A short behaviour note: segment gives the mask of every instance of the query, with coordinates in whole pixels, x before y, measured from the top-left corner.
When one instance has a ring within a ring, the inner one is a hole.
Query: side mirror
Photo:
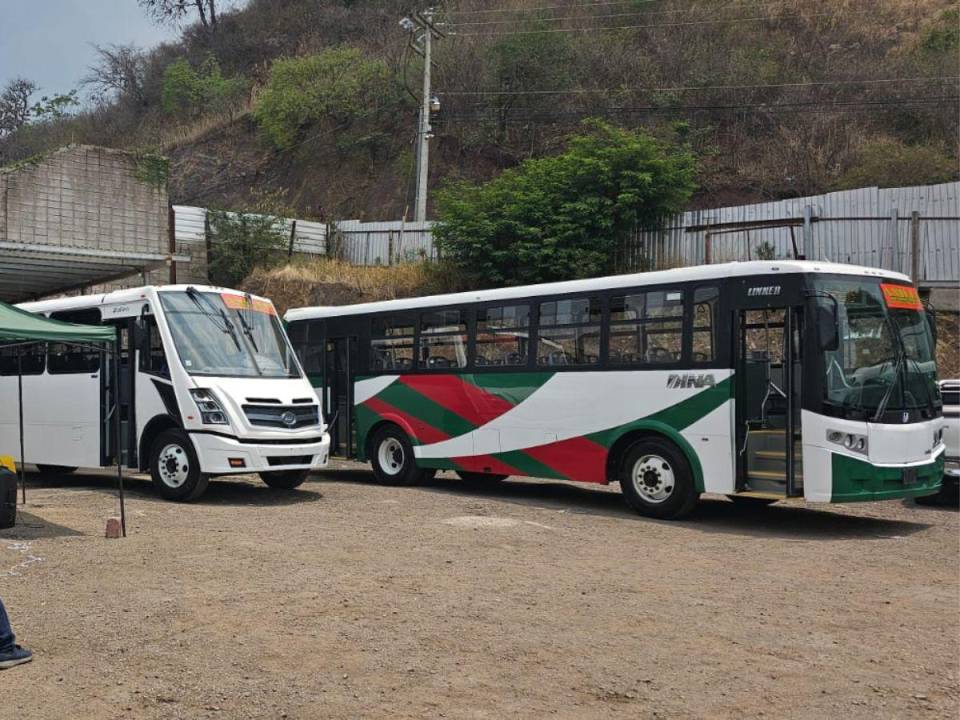
[[[925,306],[925,312],[926,318],[931,334],[934,348],[937,343],[937,331],[936,310],[931,306]]]
[[[828,306],[818,303],[816,307],[816,320],[818,344],[821,351],[836,351],[839,347],[839,323],[836,304]]]

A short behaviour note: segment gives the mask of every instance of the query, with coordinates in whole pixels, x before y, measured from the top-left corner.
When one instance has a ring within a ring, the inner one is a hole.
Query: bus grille
[[[305,456],[268,456],[267,461],[269,466],[302,465],[311,465],[313,460],[313,455],[307,455]]]
[[[318,405],[303,406],[263,405],[248,405],[242,406],[249,421],[252,425],[285,429],[294,429],[319,424]]]

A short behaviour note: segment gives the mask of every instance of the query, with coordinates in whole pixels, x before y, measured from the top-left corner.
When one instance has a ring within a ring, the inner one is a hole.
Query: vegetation
[[[597,120],[588,124],[589,132],[571,139],[565,152],[549,157],[529,160],[482,185],[459,183],[445,189],[438,198],[439,223],[434,235],[444,256],[458,265],[474,284],[490,286],[514,285],[600,275],[610,272],[618,243],[639,226],[648,226],[667,215],[682,210],[695,188],[695,160],[687,148],[655,139],[647,133],[626,131]]]
[[[268,268],[283,262],[288,241],[286,233],[276,216],[264,213],[232,213],[221,210],[210,210],[207,216],[212,242],[212,248],[208,263],[208,276],[213,283],[227,287],[236,287],[256,268]]]
[[[349,47],[336,47],[316,55],[278,60],[273,64],[268,82],[255,108],[254,115],[264,132],[278,149],[290,149],[306,127],[329,122],[336,131],[346,131],[359,120],[396,107],[399,95],[390,70],[383,61],[366,57],[360,49]]]
[[[957,177],[957,158],[948,156],[936,147],[922,146],[909,146],[893,138],[879,138],[867,142],[861,147],[849,170],[838,180],[837,187],[842,189],[876,185],[880,187],[899,187],[919,184],[951,181]]]
[[[225,78],[215,57],[209,56],[197,71],[184,59],[179,59],[167,66],[164,75],[162,94],[162,105],[164,112],[170,115],[181,115],[198,118],[203,113],[223,114],[232,112],[242,101],[246,94],[247,84],[243,77]]]

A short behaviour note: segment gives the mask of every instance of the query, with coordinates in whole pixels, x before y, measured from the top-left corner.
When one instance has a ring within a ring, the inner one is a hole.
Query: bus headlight
[[[827,440],[830,442],[841,445],[848,450],[863,454],[867,453],[868,446],[867,437],[863,435],[833,430],[828,430],[826,434]]]
[[[214,394],[208,389],[197,388],[189,390],[200,413],[203,424],[220,424],[224,425],[228,424],[227,418],[223,408]]]

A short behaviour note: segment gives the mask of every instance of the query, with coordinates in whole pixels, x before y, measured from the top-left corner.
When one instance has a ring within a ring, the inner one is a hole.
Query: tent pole
[[[121,427],[120,376],[120,345],[121,339],[120,328],[117,326],[117,336],[114,344],[113,361],[113,379],[115,408],[114,412],[115,418],[114,426],[115,430],[115,454],[117,469],[117,477],[120,508],[121,536],[126,537],[124,482],[122,466],[121,434]],[[129,349],[131,363],[133,359],[132,345]]]
[[[23,395],[22,378],[22,360],[23,346],[18,344],[17,353],[18,379],[18,415],[19,437],[20,450],[19,479],[21,485],[22,505],[26,504],[25,484],[24,463],[25,465],[24,442]]]

